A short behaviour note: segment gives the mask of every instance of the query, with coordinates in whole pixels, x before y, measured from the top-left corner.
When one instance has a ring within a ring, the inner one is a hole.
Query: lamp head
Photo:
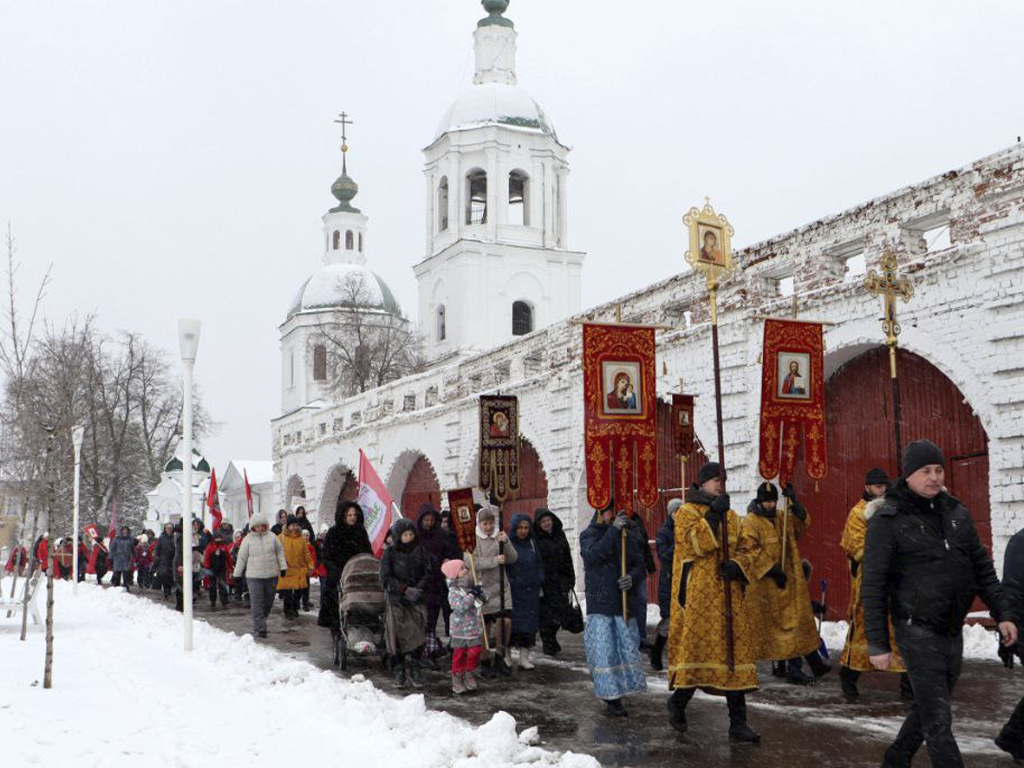
[[[196,357],[199,341],[201,324],[200,321],[191,319],[182,319],[178,321],[180,353],[182,359],[188,361],[194,361]]]

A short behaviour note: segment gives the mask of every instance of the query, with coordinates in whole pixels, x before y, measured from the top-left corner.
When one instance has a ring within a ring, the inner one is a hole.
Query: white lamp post
[[[73,592],[77,595],[78,581],[79,555],[79,517],[80,495],[80,466],[81,450],[84,434],[84,426],[77,426],[72,433],[74,456],[73,497],[73,571],[72,575],[73,583]]]
[[[184,630],[184,649],[187,653],[193,649],[192,609],[192,511],[191,507],[192,495],[192,436],[193,422],[192,379],[193,369],[198,347],[201,325],[199,321],[183,319],[179,321],[179,343],[184,372],[183,393],[183,432],[184,452],[183,463],[182,544],[182,579]]]

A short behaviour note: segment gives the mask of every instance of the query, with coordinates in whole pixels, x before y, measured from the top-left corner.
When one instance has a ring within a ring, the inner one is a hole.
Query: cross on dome
[[[342,126],[342,140],[341,149],[343,156],[343,168],[341,176],[332,184],[331,191],[335,198],[339,201],[339,205],[329,210],[333,212],[341,211],[355,213],[359,213],[359,209],[352,207],[351,202],[358,192],[358,186],[354,180],[347,175],[347,153],[349,148],[347,142],[347,126],[355,124],[343,110],[334,122]]]

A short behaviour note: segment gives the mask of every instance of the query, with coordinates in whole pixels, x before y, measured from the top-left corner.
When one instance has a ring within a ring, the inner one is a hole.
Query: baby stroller
[[[349,656],[368,656],[376,652],[384,663],[387,659],[386,642],[386,597],[379,581],[379,561],[371,554],[361,554],[353,557],[347,562],[343,570],[339,587],[339,611],[341,630],[335,642],[334,664],[345,671]]]

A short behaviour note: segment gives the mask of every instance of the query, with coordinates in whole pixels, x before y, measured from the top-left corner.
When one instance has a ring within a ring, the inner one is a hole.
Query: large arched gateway
[[[892,392],[887,349],[879,347],[866,352],[843,364],[825,383],[829,475],[818,483],[805,477],[801,460],[794,481],[812,516],[812,525],[800,547],[803,555],[813,563],[812,592],[816,598],[822,579],[828,579],[828,603],[841,615],[845,608],[849,585],[847,562],[839,544],[848,511],[862,494],[865,471],[878,465],[894,476],[898,465],[894,436]],[[989,489],[988,440],[983,425],[955,384],[925,358],[903,350],[898,350],[898,367],[902,406],[901,427],[903,443],[919,438],[928,438],[940,446],[947,457],[947,485],[950,492],[966,504],[977,523],[984,543],[991,548]]]

